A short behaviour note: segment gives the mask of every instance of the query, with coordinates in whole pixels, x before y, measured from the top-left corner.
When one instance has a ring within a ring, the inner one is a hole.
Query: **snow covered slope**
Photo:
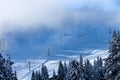
[[[57,71],[59,60],[62,60],[64,62],[65,60],[68,64],[69,60],[74,59],[79,59],[79,54],[73,55],[62,55],[64,54],[60,55],[62,54],[58,54],[52,57],[47,57],[46,59],[42,58],[33,60],[34,59],[29,59],[28,61],[31,61],[31,71],[29,71],[28,65],[27,61],[25,62],[16,62],[14,65],[15,70],[17,71],[18,79],[21,80],[30,80],[32,71],[35,70],[36,71],[37,70],[41,70],[41,65],[43,64],[47,66],[50,77],[52,74],[53,70]],[[92,63],[94,59],[95,60],[97,56],[102,56],[100,57],[104,58],[108,56],[108,51],[106,50],[87,50],[86,53],[90,53],[90,55],[86,56],[84,56],[84,59],[90,59],[91,61]],[[60,59],[57,58],[60,57]]]

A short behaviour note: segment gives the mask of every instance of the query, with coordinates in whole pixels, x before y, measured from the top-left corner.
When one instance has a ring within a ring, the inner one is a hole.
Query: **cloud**
[[[106,14],[106,10],[108,12],[113,12],[115,9],[116,13],[118,9],[119,9],[118,4],[114,3],[117,1],[111,0],[88,0],[90,1],[86,0],[3,0],[5,1],[0,1],[0,30],[3,31],[17,30],[15,29],[19,30],[32,28],[40,26],[46,26],[49,28],[57,28],[63,25],[64,21],[68,19],[68,20],[72,18],[75,21],[79,20],[83,21],[84,20],[90,21],[91,17],[92,18],[96,20],[97,18],[98,20],[100,16],[98,16],[102,14],[99,14],[101,13]],[[87,18],[90,18],[90,19],[87,20]],[[114,17],[114,16],[115,15],[111,16]],[[99,12],[100,10],[100,13]]]
[[[4,1],[0,1],[0,17],[1,17],[0,19],[1,29],[5,28],[1,26],[5,26],[9,29],[13,29],[12,25],[13,26],[17,26],[17,28],[27,28],[25,27],[29,28],[35,26],[33,27],[40,25],[45,25],[49,26],[54,25],[59,25],[59,24],[63,18],[65,14],[64,12],[66,11],[65,8],[63,8],[60,0],[50,0],[52,1],[46,0],[33,0],[35,1],[31,0],[14,0],[8,1],[10,0],[6,0]]]

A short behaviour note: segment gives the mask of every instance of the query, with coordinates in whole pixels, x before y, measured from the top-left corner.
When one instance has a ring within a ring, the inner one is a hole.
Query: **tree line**
[[[47,68],[45,65],[42,65],[41,72],[39,71],[33,71],[32,75],[31,80],[99,80],[103,79],[104,80],[105,76],[104,77],[105,73],[105,69],[103,65],[103,61],[101,57],[97,57],[97,60],[94,61],[94,65],[91,64],[89,60],[87,60],[83,62],[83,58],[84,57],[80,56],[80,60],[79,61],[75,60],[71,60],[67,66],[66,62],[65,61],[63,65],[62,61],[59,61],[59,64],[57,73],[56,75],[55,70],[53,70],[53,74],[52,77],[49,78],[49,76]]]

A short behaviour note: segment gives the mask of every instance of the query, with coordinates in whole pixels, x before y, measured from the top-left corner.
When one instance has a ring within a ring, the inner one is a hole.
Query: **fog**
[[[0,2],[0,31],[3,32],[13,31],[20,30],[29,30],[30,28],[34,28],[38,27],[45,26],[48,28],[52,28],[56,29],[62,26],[65,21],[71,19],[75,22],[81,21],[81,22],[86,20],[86,22],[92,21],[90,20],[93,19],[96,21],[102,19],[101,16],[102,15],[106,15],[106,19],[110,18],[111,19],[110,21],[106,21],[106,23],[111,25],[115,24],[119,24],[120,21],[119,16],[120,18],[119,11],[119,2],[116,0],[79,0],[2,0]]]

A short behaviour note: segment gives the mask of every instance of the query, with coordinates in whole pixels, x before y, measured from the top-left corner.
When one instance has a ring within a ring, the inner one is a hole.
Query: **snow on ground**
[[[14,64],[14,66],[17,72],[18,80],[30,80],[30,78],[32,71],[31,72],[29,71],[28,64],[29,63],[25,62],[19,63],[21,62]],[[34,60],[36,61],[32,60],[31,65],[32,63],[31,68],[33,70],[34,69],[43,63],[45,60]]]
[[[55,59],[57,57],[53,56],[55,57],[50,58],[52,57],[45,59],[41,59],[43,58],[33,60],[31,59],[30,59],[25,62],[18,62],[14,64],[14,67],[17,72],[18,80],[30,80],[31,76],[31,74],[34,69],[36,71],[37,70],[41,70],[41,65],[43,64],[47,66],[50,77],[52,76],[53,70],[55,70],[57,74],[57,72],[59,60]],[[96,56],[101,56],[102,58],[106,58],[108,55],[108,50],[99,50],[95,49],[97,50],[88,50],[90,51],[90,55],[84,56],[84,60],[89,59],[93,64],[93,61],[98,57]],[[77,55],[68,55],[59,54],[55,55],[58,57],[58,56],[66,58],[64,60],[63,58],[61,59],[64,63],[65,60],[68,64],[69,60],[74,59],[79,59],[79,54]],[[29,71],[28,67],[28,63],[26,62],[31,61],[31,69],[32,71],[31,71]]]
[[[88,59],[92,62],[90,63],[93,63],[94,59],[95,61],[98,56],[99,56],[103,58],[103,59],[107,57],[108,55],[108,50],[94,50],[90,53],[92,54],[85,57],[84,58],[84,59]]]

